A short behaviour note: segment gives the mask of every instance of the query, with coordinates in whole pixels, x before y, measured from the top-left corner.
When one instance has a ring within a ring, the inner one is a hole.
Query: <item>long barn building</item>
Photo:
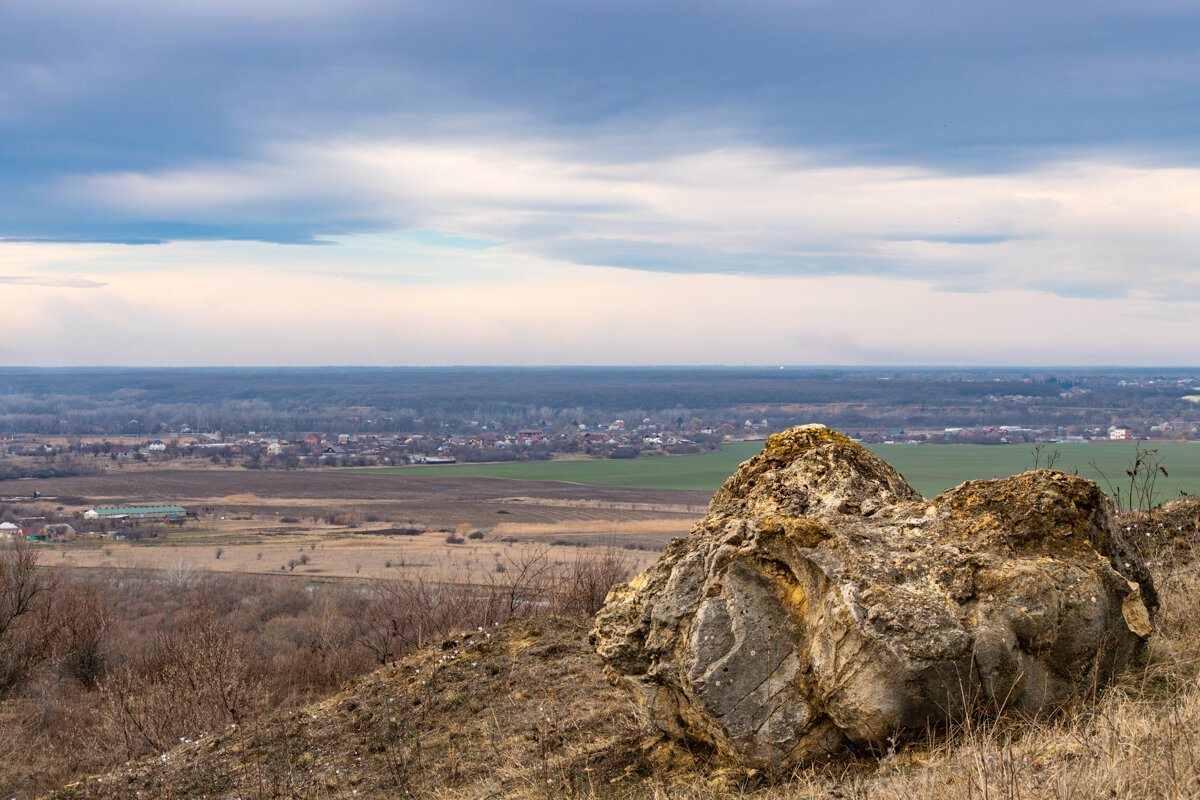
[[[184,507],[177,505],[161,505],[159,506],[141,506],[94,508],[85,512],[84,517],[88,519],[142,519],[157,518],[174,519],[185,516],[186,512]]]

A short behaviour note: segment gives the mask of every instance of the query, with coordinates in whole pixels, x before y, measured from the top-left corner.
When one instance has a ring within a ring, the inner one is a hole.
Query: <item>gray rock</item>
[[[647,720],[673,738],[705,744],[748,766],[785,768],[813,761],[845,745],[877,746],[971,714],[1016,709],[1027,712],[1064,700],[1084,687],[1112,679],[1144,646],[1158,601],[1150,575],[1122,541],[1109,500],[1092,481],[1044,469],[1001,480],[967,482],[926,502],[890,466],[859,445],[823,426],[802,426],[771,436],[761,454],[744,463],[714,496],[707,515],[686,538],[674,540],[656,565],[611,592],[591,634],[611,681],[630,690]]]

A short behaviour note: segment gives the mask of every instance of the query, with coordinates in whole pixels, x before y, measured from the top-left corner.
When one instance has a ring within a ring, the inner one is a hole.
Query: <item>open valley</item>
[[[125,569],[192,569],[222,572],[273,573],[315,579],[392,577],[402,575],[479,584],[535,555],[555,564],[576,559],[581,547],[618,547],[634,569],[646,567],[671,537],[683,535],[703,512],[710,492],[631,489],[539,481],[518,481],[486,477],[367,475],[356,472],[205,470],[118,470],[104,475],[7,483],[7,493],[18,487],[28,501],[12,505],[20,513],[35,515],[52,510],[68,515],[97,506],[180,504],[193,514],[177,526],[142,520],[126,539],[89,537],[48,545],[58,551],[46,561],[64,566]]]

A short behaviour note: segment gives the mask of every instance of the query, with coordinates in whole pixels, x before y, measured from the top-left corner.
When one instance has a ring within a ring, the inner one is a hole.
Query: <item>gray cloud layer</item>
[[[375,0],[237,3],[221,0],[170,3],[119,0],[101,5],[75,0],[6,3],[0,30],[0,237],[153,242],[173,238],[228,238],[291,242],[394,225],[403,213],[363,214],[339,179],[316,201],[248,200],[196,219],[174,207],[125,209],[120,195],[110,204],[71,205],[59,188],[98,174],[158,174],[242,159],[253,169],[273,143],[342,140],[489,140],[552,142],[586,162],[619,164],[727,147],[762,147],[815,153],[828,164],[908,164],[966,173],[1023,169],[1099,151],[1194,164],[1193,104],[1200,72],[1194,44],[1200,33],[1200,6],[1179,2],[1090,2],[975,4],[936,0],[909,3],[759,2],[429,2],[397,3]]]

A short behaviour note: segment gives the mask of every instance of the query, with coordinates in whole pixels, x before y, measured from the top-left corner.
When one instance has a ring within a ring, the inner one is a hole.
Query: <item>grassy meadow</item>
[[[710,454],[625,460],[591,460],[405,467],[365,472],[394,472],[506,478],[519,480],[566,481],[592,485],[666,489],[693,489],[716,490],[741,462],[760,452],[762,443],[734,443]],[[983,445],[898,445],[872,445],[870,449],[893,466],[922,494],[929,497],[969,479],[987,479],[1020,473],[1034,467],[1034,448],[1030,445],[987,446]],[[1123,499],[1130,484],[1125,473],[1134,457],[1134,443],[1109,443],[1045,445],[1042,454],[1042,466],[1048,454],[1059,452],[1054,468],[1096,480],[1106,490],[1120,488]],[[1200,444],[1172,442],[1148,443],[1168,475],[1159,475],[1154,489],[1157,502],[1177,498],[1181,492],[1200,495]]]
[[[574,460],[419,466],[362,470],[366,472],[441,475],[478,476],[539,481],[562,481],[593,485],[664,489],[694,489],[715,490],[740,464],[760,451],[763,443],[737,443],[728,445],[715,453],[654,458],[595,460]]]

